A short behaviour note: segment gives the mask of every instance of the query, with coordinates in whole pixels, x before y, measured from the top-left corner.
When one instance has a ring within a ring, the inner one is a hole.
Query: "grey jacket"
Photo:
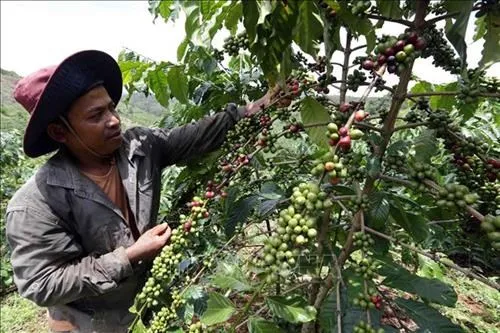
[[[48,309],[54,319],[69,320],[79,328],[78,332],[126,332],[132,318],[128,310],[141,287],[147,269],[146,264],[131,265],[124,250],[134,243],[134,238],[119,208],[114,205],[96,184],[81,174],[66,155],[58,152],[31,179],[18,190],[9,203],[6,215],[6,232],[10,249],[15,282],[21,295]],[[141,128],[133,128],[125,132],[123,145],[116,154],[118,167],[138,229],[141,234],[155,225],[159,208],[161,171],[164,167],[216,149],[221,145],[227,132],[242,117],[243,110],[230,103],[225,111],[190,124],[170,130]]]

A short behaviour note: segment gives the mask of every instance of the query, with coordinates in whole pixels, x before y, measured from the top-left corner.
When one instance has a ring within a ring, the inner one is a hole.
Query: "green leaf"
[[[487,16],[483,16],[478,18],[477,18],[475,22],[475,32],[473,38],[473,42],[475,42],[484,37],[484,36],[486,32],[486,24],[485,17]]]
[[[459,103],[457,107],[458,110],[460,115],[462,116],[464,120],[467,120],[473,117],[477,110],[479,106],[479,100],[475,100],[471,103]]]
[[[432,96],[429,101],[430,105],[432,109],[440,108],[445,109],[451,111],[457,102],[456,96],[452,95],[443,95],[441,96]],[[449,92],[458,90],[458,82],[453,82],[449,84],[435,86],[434,91],[437,92]]]
[[[248,36],[249,42],[252,43],[254,42],[256,35],[257,23],[259,19],[259,9],[257,1],[242,1],[243,23]]]
[[[377,272],[386,278],[382,281],[384,285],[417,295],[426,301],[451,307],[455,306],[457,299],[457,295],[452,286],[449,285],[437,279],[431,279],[412,274],[407,270],[401,266],[391,261],[385,260]]]
[[[276,296],[271,296],[266,299],[267,304],[274,315],[291,323],[303,323],[311,321],[315,319],[316,315],[316,309],[312,306],[308,305],[305,299],[299,296],[290,297]]]
[[[299,12],[298,21],[295,29],[294,30],[294,40],[303,51],[314,57],[315,58],[319,48],[318,41],[323,34],[323,22],[320,20],[316,5],[313,1],[302,1],[299,6]]]
[[[328,111],[318,102],[314,98],[310,97],[307,97],[302,100],[301,105],[300,112],[302,121],[305,126],[312,124],[319,123],[327,123],[330,119]],[[314,143],[321,147],[328,148],[327,139],[325,135],[326,129],[326,125],[322,126],[306,128],[306,132]]]
[[[236,34],[237,29],[237,25],[239,21],[242,16],[242,6],[241,2],[237,2],[237,3],[232,4],[230,8],[228,10],[224,23],[225,28],[229,30],[233,35]]]
[[[183,61],[184,58],[186,53],[187,48],[190,42],[189,39],[186,38],[180,43],[177,49],[177,59],[179,62]]]
[[[224,216],[224,224],[225,234],[228,236],[232,236],[234,232],[235,228],[237,224],[244,224],[246,220],[255,206],[259,203],[259,199],[257,195],[251,195],[245,196],[237,200],[231,193],[235,190],[231,189],[227,198],[226,199],[226,208]]]
[[[395,301],[397,305],[404,309],[405,311],[415,322],[419,327],[419,332],[440,333],[461,333],[465,331],[459,326],[454,324],[449,319],[445,317],[437,310],[423,303],[405,299],[397,298]]]
[[[420,254],[418,254],[419,266],[419,273],[421,273],[424,277],[431,278],[435,278],[441,280],[443,280],[444,276],[444,273],[440,265],[435,261],[427,257]]]
[[[156,100],[164,107],[168,107],[170,95],[169,91],[169,87],[167,77],[163,71],[162,67],[158,67],[153,70],[149,71],[146,78],[146,81],[149,87],[155,96]]]
[[[119,66],[122,73],[123,85],[127,85],[134,82],[138,81],[142,78],[143,74],[150,66],[150,64],[139,61],[119,61]]]
[[[466,64],[467,52],[467,45],[465,41],[465,36],[470,15],[474,1],[475,0],[444,0],[443,6],[450,12],[457,12],[460,14],[456,17],[455,22],[452,26],[448,24],[446,26],[446,35],[448,39],[454,47],[462,60],[462,64]]]
[[[368,158],[367,163],[367,172],[370,177],[374,177],[380,173],[381,169],[381,162],[379,157],[375,156],[372,156]]]
[[[427,221],[422,215],[406,212],[404,206],[397,200],[393,196],[393,200],[390,201],[390,214],[392,218],[395,222],[406,230],[415,241],[419,242],[423,241],[427,238],[429,233]]]
[[[282,332],[282,329],[279,327],[274,323],[263,319],[264,318],[258,317],[250,317],[247,324],[249,333],[269,333]]]
[[[369,203],[370,209],[367,214],[367,224],[373,228],[379,230],[381,230],[385,225],[389,216],[390,209],[390,205],[386,194],[382,192],[376,192],[369,196],[370,205]]]
[[[230,289],[238,291],[247,291],[253,289],[250,283],[243,273],[239,267],[235,265],[231,265],[227,263],[222,263],[218,266],[218,270],[216,274],[212,279],[212,283],[216,286],[222,289]]]
[[[487,33],[483,36],[485,41],[483,46],[482,57],[479,63],[480,68],[487,68],[496,63],[500,61],[500,24],[499,20],[500,14],[496,13],[496,16],[492,13],[486,16],[486,27]]]
[[[236,310],[231,301],[227,298],[220,294],[216,292],[211,292],[208,299],[207,308],[200,319],[202,323],[209,326],[224,322],[228,320]]]
[[[197,32],[200,28],[200,12],[197,10],[192,9],[190,13],[186,16],[185,26],[186,38],[192,40],[192,38],[195,32]]]
[[[130,333],[147,333],[147,330],[144,324],[140,318],[133,324],[135,325],[131,328],[129,328]]]
[[[172,94],[180,103],[184,104],[188,104],[188,99],[187,95],[188,91],[188,79],[185,74],[183,67],[172,67],[168,72],[168,81]]]
[[[412,93],[421,93],[434,91],[434,85],[429,82],[425,81],[420,81],[412,87],[410,91]]]
[[[154,15],[154,19],[155,21],[159,14],[167,23],[170,18],[170,15],[172,11],[171,6],[174,2],[174,0],[149,0],[149,11]]]
[[[414,143],[415,155],[415,161],[420,162],[426,163],[430,162],[430,158],[435,155],[437,151],[437,147],[435,133],[433,130],[425,130],[415,139]]]
[[[401,0],[377,0],[377,7],[381,15],[387,17],[399,19],[403,16],[403,12],[399,5],[400,1]]]

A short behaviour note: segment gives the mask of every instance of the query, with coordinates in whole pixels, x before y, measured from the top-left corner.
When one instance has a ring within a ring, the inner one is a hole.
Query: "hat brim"
[[[109,55],[101,51],[89,50],[76,53],[66,59],[55,69],[30,117],[24,136],[23,148],[25,153],[30,157],[37,157],[58,149],[59,144],[50,138],[47,132],[47,126],[68,110],[73,102],[84,94],[92,84],[101,81],[113,101],[117,106],[122,94],[122,78],[120,69],[116,61]]]

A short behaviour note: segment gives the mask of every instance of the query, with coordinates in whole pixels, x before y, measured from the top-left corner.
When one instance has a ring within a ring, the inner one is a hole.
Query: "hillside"
[[[0,131],[7,131],[15,129],[22,131],[25,128],[29,114],[17,103],[13,97],[13,91],[17,82],[21,77],[17,73],[1,69],[0,122]],[[134,94],[130,99],[129,104],[120,103],[119,107],[121,117],[125,128],[139,125],[146,126],[150,126],[160,119],[165,110],[152,96],[145,97],[143,94]]]

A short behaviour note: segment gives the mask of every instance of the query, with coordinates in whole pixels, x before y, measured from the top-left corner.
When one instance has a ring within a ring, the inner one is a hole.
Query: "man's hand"
[[[247,104],[246,109],[246,115],[250,116],[256,113],[262,108],[264,108],[270,105],[276,97],[281,91],[281,89],[279,85],[275,85],[274,88],[270,89],[263,97],[256,101],[251,103]]]
[[[162,224],[158,225],[144,233],[133,245],[126,249],[126,251],[128,258],[131,263],[135,263],[141,260],[146,260],[151,259],[157,255],[168,241],[171,235],[171,229],[166,222]]]

